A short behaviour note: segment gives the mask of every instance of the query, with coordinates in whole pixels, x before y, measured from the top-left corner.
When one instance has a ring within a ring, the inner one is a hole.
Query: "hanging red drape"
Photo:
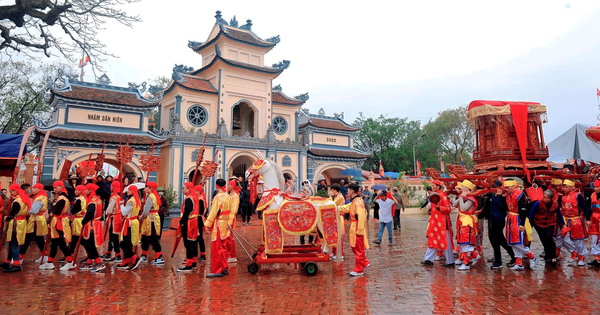
[[[531,182],[530,173],[526,166],[527,132],[527,123],[528,105],[517,105],[511,104],[510,106],[512,119],[514,125],[520,152],[523,164],[523,168],[528,181]]]

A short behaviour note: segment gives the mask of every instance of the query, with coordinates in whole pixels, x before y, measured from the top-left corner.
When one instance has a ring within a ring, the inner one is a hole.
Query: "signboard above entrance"
[[[88,110],[73,108],[69,108],[68,113],[68,123],[75,123],[95,125],[100,126],[104,126],[128,128],[140,129],[140,115],[114,112],[108,112],[93,110]]]

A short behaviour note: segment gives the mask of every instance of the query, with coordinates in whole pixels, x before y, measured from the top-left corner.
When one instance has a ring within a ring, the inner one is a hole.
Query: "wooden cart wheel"
[[[252,275],[253,274],[257,273],[259,269],[259,265],[257,263],[253,262],[252,263],[248,265],[248,273],[249,271]]]
[[[304,268],[308,276],[315,276],[318,271],[318,267],[316,263],[311,261],[312,262],[307,262],[304,266]]]

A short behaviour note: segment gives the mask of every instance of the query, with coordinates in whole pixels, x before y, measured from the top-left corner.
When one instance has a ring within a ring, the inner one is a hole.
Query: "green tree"
[[[466,115],[467,107],[465,104],[457,108],[444,110],[439,113],[435,120],[429,122],[424,127],[424,131],[427,135],[424,140],[421,148],[435,157],[435,161],[426,160],[427,167],[440,168],[439,157],[443,154],[445,163],[450,164],[461,165],[461,155],[468,170],[474,166],[472,158],[472,153],[475,147],[475,134],[474,129],[467,119]]]
[[[363,165],[363,169],[377,172],[380,160],[386,170],[395,171],[413,170],[412,146],[421,133],[419,121],[411,121],[406,118],[392,118],[382,115],[375,119],[371,118],[365,118],[363,114],[359,112],[359,116],[355,122],[362,127],[355,135],[355,147],[360,150],[373,153],[367,159]]]

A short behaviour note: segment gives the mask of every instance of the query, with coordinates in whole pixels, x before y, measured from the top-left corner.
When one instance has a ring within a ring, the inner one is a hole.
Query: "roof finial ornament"
[[[229,21],[230,26],[234,27],[238,27],[238,22],[235,15],[234,16],[230,21],[230,23]]]
[[[174,69],[173,67],[172,79],[175,81],[183,83],[187,82],[185,79],[180,73],[183,73],[193,71],[193,69],[192,67],[188,67],[184,65],[177,65],[176,63]]]
[[[216,19],[216,24],[223,24],[228,25],[228,23],[223,19],[221,15],[221,11],[217,10],[216,13],[215,17]]]
[[[188,40],[188,46],[189,48],[193,48],[201,45],[202,43],[203,42]]]
[[[275,86],[271,89],[274,91],[278,91],[281,92],[282,90],[281,84],[279,84]]]
[[[290,61],[288,60],[284,60],[280,62],[272,65],[273,68],[281,69],[284,70],[288,68],[290,64]]]
[[[274,43],[276,44],[280,42],[280,35],[276,35],[278,36],[276,36],[271,37],[265,40],[268,42]]]
[[[320,108],[319,112],[318,110],[318,115],[320,116],[324,116],[325,114],[325,112],[323,108]]]
[[[298,100],[306,102],[309,98],[309,97],[308,93],[303,93],[301,94],[294,97],[294,98]]]
[[[103,75],[97,78],[96,81],[97,84],[106,85],[108,85],[112,82],[106,74],[103,74]]]
[[[240,29],[248,30],[251,31],[252,24],[252,20],[248,19],[246,22],[246,24],[241,26]]]

